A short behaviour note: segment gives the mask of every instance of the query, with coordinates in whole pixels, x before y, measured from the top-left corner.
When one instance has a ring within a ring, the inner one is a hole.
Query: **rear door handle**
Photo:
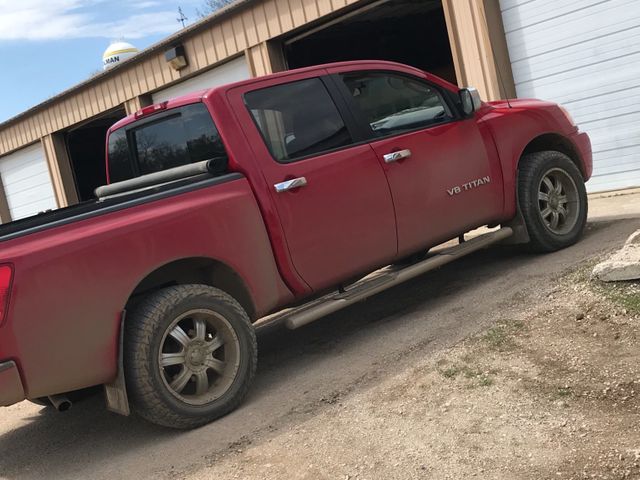
[[[307,185],[307,181],[305,177],[301,177],[293,179],[287,181],[275,184],[274,186],[277,193],[282,193],[294,189],[302,187]]]
[[[412,153],[409,149],[403,149],[405,150],[401,150],[390,153],[383,156],[385,163],[391,163],[399,161],[397,160],[405,159],[411,157]]]

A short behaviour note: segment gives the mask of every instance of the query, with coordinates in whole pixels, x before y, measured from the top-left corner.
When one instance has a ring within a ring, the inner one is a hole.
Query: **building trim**
[[[474,86],[479,90],[483,98],[487,100],[496,100],[502,98],[504,93],[515,92],[511,70],[501,18],[494,19],[495,14],[500,16],[500,11],[492,6],[496,0],[443,0],[443,7],[445,15],[457,79],[460,86]],[[499,45],[496,49],[492,42],[500,39],[502,35],[504,48]],[[492,22],[488,22],[488,17],[492,17]],[[504,84],[506,88],[501,88],[500,83]]]

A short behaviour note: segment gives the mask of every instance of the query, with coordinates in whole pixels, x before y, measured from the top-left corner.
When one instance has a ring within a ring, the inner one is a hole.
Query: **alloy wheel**
[[[240,346],[238,338],[230,323],[220,314],[211,310],[199,309],[186,312],[174,320],[164,334],[158,358],[158,364],[163,382],[169,391],[178,399],[190,405],[198,406],[207,404],[221,397],[231,386],[238,371],[240,359]]]
[[[580,206],[577,187],[574,181],[568,173],[559,168],[554,168],[549,170],[543,175],[538,188],[538,205],[540,215],[547,229],[555,234],[562,235],[569,233],[576,224],[580,213]]]

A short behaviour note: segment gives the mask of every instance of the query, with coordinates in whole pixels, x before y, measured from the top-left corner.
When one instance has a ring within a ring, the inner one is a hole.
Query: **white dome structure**
[[[103,70],[107,70],[136,55],[139,51],[137,48],[129,43],[121,41],[117,41],[112,43],[106,50],[103,55]]]

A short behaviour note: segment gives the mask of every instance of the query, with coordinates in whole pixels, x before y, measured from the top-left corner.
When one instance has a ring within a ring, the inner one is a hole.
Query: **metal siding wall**
[[[152,94],[153,103],[157,103],[195,91],[211,88],[228,83],[247,79],[251,77],[250,70],[244,55],[219,66],[207,71],[194,77]]]
[[[636,0],[501,0],[501,8],[518,96],[546,99],[563,104],[570,112],[582,130],[587,131],[592,139],[594,154],[594,176],[588,185],[590,191],[603,191],[640,185],[640,92],[638,88],[638,66],[640,62],[640,3]]]

